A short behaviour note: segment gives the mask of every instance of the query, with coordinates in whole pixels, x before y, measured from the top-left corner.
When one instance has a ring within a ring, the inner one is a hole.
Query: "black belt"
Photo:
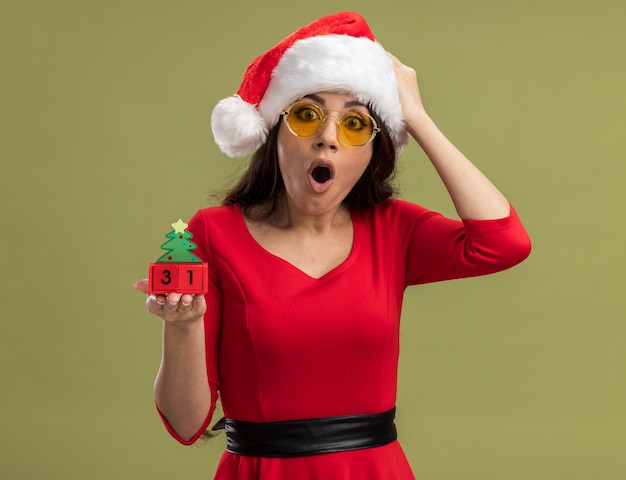
[[[294,457],[369,448],[385,445],[397,440],[397,431],[394,423],[395,407],[389,411],[378,414],[350,415],[291,421],[260,423],[225,419],[225,427],[227,435],[227,450],[232,453],[241,455],[263,457]]]

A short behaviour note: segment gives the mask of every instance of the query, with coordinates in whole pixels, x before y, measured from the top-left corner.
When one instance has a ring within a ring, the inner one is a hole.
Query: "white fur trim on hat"
[[[259,113],[269,129],[278,121],[281,112],[298,99],[308,94],[327,91],[340,91],[352,94],[361,102],[370,107],[381,119],[389,131],[398,152],[408,141],[407,135],[397,89],[397,83],[392,60],[380,44],[364,37],[354,37],[346,35],[325,35],[299,40],[285,52],[272,73],[272,78],[263,98],[258,106]]]

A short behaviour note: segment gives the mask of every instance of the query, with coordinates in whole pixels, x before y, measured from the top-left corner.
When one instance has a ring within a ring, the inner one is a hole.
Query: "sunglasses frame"
[[[286,110],[280,114],[289,130],[294,136],[302,138],[313,136],[320,132],[324,126],[329,115],[325,112],[332,112],[341,113],[341,111],[324,109],[315,103],[307,101],[301,101],[293,104]],[[337,126],[337,131],[338,137],[342,139],[347,144],[353,146],[365,146],[371,142],[381,130],[376,121],[370,114],[364,112],[352,111],[344,112],[338,119]],[[308,135],[301,135],[296,133],[292,128],[288,120],[289,115],[292,109],[299,105],[309,105],[321,112],[322,118],[318,130]],[[342,134],[342,119],[349,113],[356,113],[359,115],[364,115],[369,118],[372,123],[372,132],[369,139],[365,143],[359,144],[350,143]]]

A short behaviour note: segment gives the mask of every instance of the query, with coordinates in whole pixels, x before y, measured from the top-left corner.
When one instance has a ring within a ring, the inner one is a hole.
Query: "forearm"
[[[155,385],[155,399],[158,407],[176,433],[184,439],[190,439],[198,431],[205,419],[211,405],[211,396],[207,377],[203,322],[201,318],[196,321],[182,325],[163,322],[163,346],[162,359]]]
[[[464,219],[471,219],[480,220],[502,218],[507,217],[510,212],[509,202],[504,196],[482,172],[459,150],[445,136],[424,110],[412,112],[406,120],[409,132],[415,139],[427,155],[443,182],[450,195],[459,216]]]

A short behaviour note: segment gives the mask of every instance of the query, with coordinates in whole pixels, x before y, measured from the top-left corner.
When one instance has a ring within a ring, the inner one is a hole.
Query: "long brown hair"
[[[278,163],[277,140],[280,123],[280,119],[269,133],[266,141],[252,156],[248,167],[235,186],[226,193],[222,205],[240,205],[247,216],[255,220],[261,220],[269,218],[276,209],[285,187]],[[381,130],[374,140],[372,158],[363,174],[343,202],[349,209],[360,210],[368,208],[383,202],[391,197],[396,192],[392,182],[395,174],[396,152],[393,142],[385,126],[376,114],[372,113]]]

